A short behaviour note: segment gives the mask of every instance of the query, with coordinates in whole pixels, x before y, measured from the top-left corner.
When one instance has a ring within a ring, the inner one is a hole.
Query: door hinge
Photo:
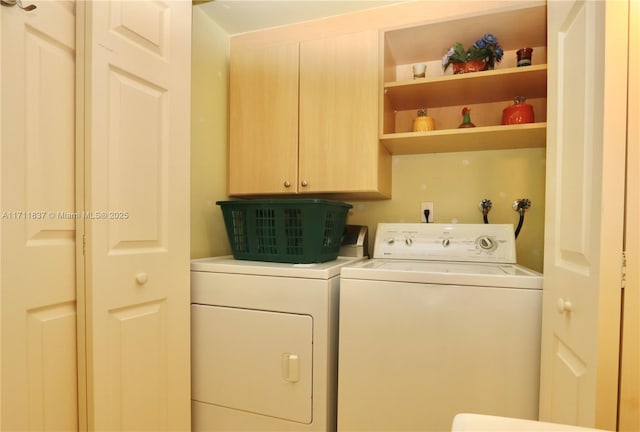
[[[622,261],[621,282],[621,288],[624,289],[626,285],[626,274],[627,264],[626,251],[622,251]]]

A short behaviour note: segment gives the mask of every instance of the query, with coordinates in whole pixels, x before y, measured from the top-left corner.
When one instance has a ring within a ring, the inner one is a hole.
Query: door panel
[[[76,328],[76,306],[74,301],[29,311],[27,321],[27,337],[28,353],[26,366],[30,376],[28,389],[30,396],[28,409],[31,414],[31,430],[77,430],[77,396],[75,388],[66,388],[71,384],[75,385],[77,380],[75,332]],[[60,409],[64,409],[61,414]]]
[[[167,146],[170,141],[163,127],[163,120],[167,115],[167,91],[140,77],[129,76],[123,70],[109,70],[109,129],[110,135],[108,153],[108,197],[111,208],[116,212],[107,219],[109,227],[109,253],[136,253],[141,249],[166,248],[167,223],[166,214],[167,183],[169,162],[167,158],[169,154]]]
[[[587,365],[581,357],[559,338],[555,338],[553,350],[554,354],[552,367],[554,372],[553,387],[552,392],[557,401],[561,401],[574,409],[559,409],[555,412],[554,421],[563,424],[575,424],[580,404],[581,388],[588,384],[585,378],[585,373],[587,369]]]
[[[124,430],[165,430],[167,423],[168,401],[166,397],[169,390],[167,380],[163,378],[169,365],[167,359],[167,308],[166,301],[158,301],[147,304],[138,304],[109,311],[110,319],[108,334],[108,340],[111,348],[109,361],[111,369],[112,390],[116,393],[111,401],[113,412],[118,418],[111,420],[123,426]]]
[[[574,69],[587,72],[579,74],[564,74],[558,88],[560,103],[570,103],[573,107],[559,114],[558,122],[564,125],[580,125],[580,128],[560,127],[559,138],[562,143],[562,149],[557,160],[558,170],[563,173],[563,181],[558,183],[557,209],[558,259],[565,267],[571,267],[574,272],[588,277],[591,263],[590,234],[592,220],[588,215],[592,211],[591,200],[591,192],[598,177],[594,178],[594,166],[589,159],[594,152],[593,143],[595,131],[591,128],[596,124],[590,121],[591,113],[586,104],[592,102],[595,95],[585,92],[587,81],[594,78],[588,74],[594,70],[595,57],[587,54],[593,47],[593,39],[590,44],[584,44],[584,37],[589,24],[586,7],[575,7],[574,16],[564,22],[563,34],[558,47],[559,70]],[[588,109],[580,109],[576,107],[584,107]]]
[[[546,210],[540,416],[541,420],[615,430],[616,426],[624,191],[626,108],[626,2],[553,1],[548,3],[549,64]]]
[[[87,48],[86,83],[87,130],[85,135],[86,187],[84,195],[85,209],[89,217],[84,218],[87,246],[85,260],[86,360],[87,422],[89,429],[116,430],[188,430],[190,426],[189,289],[189,184],[190,66],[191,3],[186,1],[142,2],[113,0],[86,3],[85,27],[90,44]]]
[[[2,100],[5,108],[2,112],[2,221],[1,281],[2,291],[2,430],[76,430],[78,413],[76,346],[75,243],[77,218],[75,200],[75,28],[74,2],[38,2],[36,11],[26,12],[16,7],[0,7],[2,23]]]

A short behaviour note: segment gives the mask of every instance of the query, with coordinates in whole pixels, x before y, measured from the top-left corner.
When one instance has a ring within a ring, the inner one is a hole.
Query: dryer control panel
[[[510,224],[437,224],[415,223],[380,223],[377,227],[374,248],[374,258],[454,261],[516,264],[516,254],[514,227]]]

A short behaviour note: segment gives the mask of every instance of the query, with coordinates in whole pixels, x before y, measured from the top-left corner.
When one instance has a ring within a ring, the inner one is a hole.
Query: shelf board
[[[511,100],[516,96],[521,95],[527,98],[542,98],[547,96],[547,64],[516,68],[509,68],[462,74],[430,77],[408,81],[384,83],[384,92],[394,110],[400,111],[421,108],[428,108],[460,105]]]
[[[479,127],[464,129],[452,129],[423,132],[416,132],[385,134],[381,136],[381,141],[391,154],[398,155],[469,151],[546,147],[546,122],[535,123],[516,125]]]

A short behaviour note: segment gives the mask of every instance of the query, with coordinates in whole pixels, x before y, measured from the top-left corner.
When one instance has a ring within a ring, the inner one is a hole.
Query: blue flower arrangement
[[[494,69],[495,63],[501,61],[504,53],[495,36],[491,34],[486,34],[480,39],[476,40],[468,50],[465,50],[461,43],[457,43],[452,47],[448,51],[442,59],[442,64],[445,72],[451,63],[463,63],[472,60],[484,60],[490,69]]]

